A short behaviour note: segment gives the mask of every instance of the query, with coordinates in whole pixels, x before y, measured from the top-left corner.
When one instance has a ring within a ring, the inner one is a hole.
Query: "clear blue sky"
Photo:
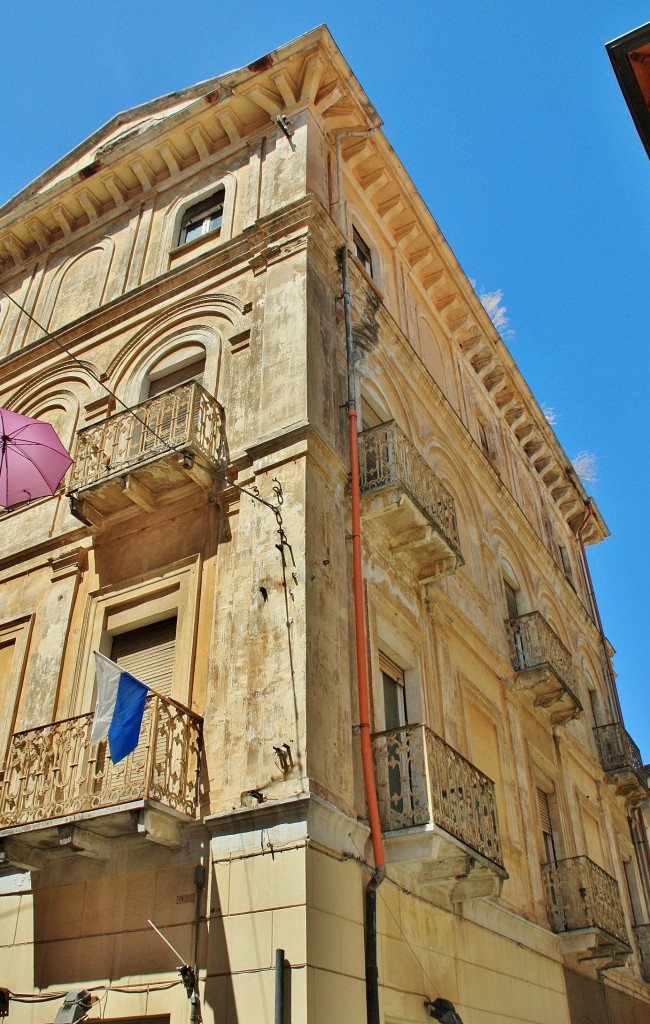
[[[613,536],[589,554],[606,630],[618,652],[615,661],[627,727],[650,762],[650,674],[642,643],[648,624],[649,532],[644,518],[650,506],[648,443],[642,418],[648,405],[648,333],[650,168],[604,50],[605,42],[649,20],[650,10],[639,0],[546,0],[435,0],[384,4],[361,2],[208,3],[203,0],[110,0],[96,4],[74,0],[4,0],[0,42],[0,80],[3,102],[0,202],[4,201],[117,112],[247,63],[325,21],[384,122],[384,129],[469,276],[487,290],[502,289],[514,336],[508,343],[539,401],[556,411],[556,431],[570,458],[585,449],[597,456],[598,481],[590,487]]]

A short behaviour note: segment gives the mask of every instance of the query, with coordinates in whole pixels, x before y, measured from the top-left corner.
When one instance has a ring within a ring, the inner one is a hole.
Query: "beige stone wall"
[[[51,197],[61,229],[36,251],[23,244],[19,209],[7,250],[1,236],[2,283],[38,321],[0,298],[0,404],[50,420],[73,450],[77,430],[143,400],[150,374],[206,351],[205,389],[223,408],[228,471],[198,485],[188,476],[137,501],[116,483],[113,514],[93,531],[72,516],[64,493],[3,514],[0,535],[0,648],[6,718],[0,737],[3,753],[12,733],[89,712],[93,695],[92,649],[108,645],[111,621],[136,624],[179,612],[172,695],[205,719],[200,815],[204,821],[145,840],[133,817],[125,834],[81,851],[58,849],[55,835],[35,856],[18,833],[7,839],[20,870],[0,888],[0,983],[25,992],[111,985],[101,1013],[110,1018],[171,1014],[173,1024],[185,1020],[189,1007],[177,980],[168,952],[146,923],[150,916],[190,960],[194,941],[193,868],[201,862],[208,872],[198,929],[205,1021],[272,1020],[274,950],[283,947],[291,967],[292,1020],[318,1023],[364,1019],[363,898],[370,856],[359,757],[350,565],[345,353],[334,133],[378,121],[332,45],[316,41],[235,81],[215,116],[212,97],[189,97],[185,128],[170,107],[169,138],[96,172],[116,202],[99,207],[99,177],[80,201],[77,181],[99,140],[35,196],[26,216],[36,239]],[[633,858],[624,805],[603,774],[593,736],[592,698],[609,721],[600,640],[590,609],[574,531],[586,497],[446,244],[380,132],[343,143],[348,233],[355,227],[372,249],[373,278],[350,256],[357,394],[394,420],[455,500],[463,563],[451,574],[419,582],[415,556],[403,557],[378,517],[364,519],[364,591],[373,732],[385,729],[380,651],[403,672],[410,723],[421,722],[494,782],[507,880],[457,903],[432,854],[400,860],[394,840],[378,902],[381,1003],[386,1023],[421,1021],[425,995],[454,1000],[466,1024],[568,1022],[559,939],[551,932],[539,864],[546,860],[536,790],[551,794],[564,857],[587,855],[617,879],[629,929],[634,921],[622,863]],[[504,579],[518,591],[519,613],[539,611],[571,654],[582,716],[559,726],[518,687],[507,637]],[[177,245],[182,211],[224,186],[224,221],[220,235]],[[620,988],[646,999],[637,961],[615,973]],[[12,1019],[47,1024],[53,1003],[12,1007]],[[281,110],[289,112],[290,138],[275,123]],[[566,577],[559,545],[566,549],[573,581]],[[597,514],[591,541],[607,533]],[[422,826],[422,848],[438,834]],[[41,334],[53,331],[69,352]]]

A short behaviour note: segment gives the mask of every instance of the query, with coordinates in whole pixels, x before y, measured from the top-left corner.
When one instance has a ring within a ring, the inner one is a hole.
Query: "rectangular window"
[[[364,269],[369,276],[373,278],[373,273],[371,252],[369,247],[356,228],[357,227],[353,227],[353,253]]]
[[[188,208],[183,215],[178,245],[181,245],[204,235],[210,232],[220,230],[222,224],[224,200],[224,191],[222,187],[212,196]]]

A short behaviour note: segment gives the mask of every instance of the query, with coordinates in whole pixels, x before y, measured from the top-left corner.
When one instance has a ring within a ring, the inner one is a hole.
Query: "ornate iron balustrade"
[[[547,665],[551,668],[579,706],[581,706],[575,694],[577,684],[573,661],[570,653],[539,611],[533,611],[507,621],[513,668],[519,672],[537,668]]]
[[[597,928],[627,945],[629,941],[617,881],[585,855],[545,864],[542,870],[551,927],[555,933],[591,928]]]
[[[641,963],[641,969],[643,977],[646,982],[650,982],[650,924],[634,925],[634,930],[640,955]]]
[[[398,484],[407,491],[424,514],[440,533],[457,556],[461,559],[460,546],[454,500],[428,464],[393,420],[364,431],[359,435],[360,484],[363,494]]]
[[[427,727],[417,724],[377,733],[373,737],[373,752],[382,826],[387,831],[414,827],[433,823],[502,868],[503,863],[497,815],[494,783]]]
[[[633,771],[641,782],[643,786],[648,787],[647,776],[639,749],[622,725],[617,723],[594,727],[594,731],[599,751],[602,766],[606,772],[626,770]]]
[[[223,460],[222,410],[218,402],[194,381],[181,385],[144,402],[135,407],[84,428],[78,432],[76,453],[68,493],[118,475],[122,475],[140,464],[159,458],[171,450],[178,451],[188,450],[204,457],[210,465],[221,465]]]
[[[92,713],[13,734],[10,744],[0,802],[0,828],[9,828],[148,798],[191,817],[196,811],[202,725],[202,719],[175,702],[150,693],[147,697],[138,747],[116,766],[111,761],[105,741],[91,747]]]

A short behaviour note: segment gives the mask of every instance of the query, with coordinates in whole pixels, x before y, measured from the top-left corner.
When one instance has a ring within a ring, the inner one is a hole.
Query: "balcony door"
[[[391,734],[387,736],[386,747],[388,756],[387,771],[387,781],[391,812],[397,816],[410,815],[412,807],[412,794],[411,763],[408,734],[406,728],[408,720],[404,671],[381,651],[379,657],[382,683],[384,718],[383,729]]]
[[[514,642],[514,652],[517,664],[520,669],[527,665],[527,659],[524,638],[518,624],[514,621],[519,617],[520,613],[518,592],[504,577],[503,582],[505,594],[508,622],[510,623],[509,630]]]
[[[562,857],[561,840],[557,820],[557,810],[555,793],[546,791],[537,786],[537,801],[543,842],[544,872],[546,880],[547,894],[547,903],[552,927],[554,931],[564,931],[566,927],[566,922],[560,877],[557,867],[558,861]]]
[[[544,848],[545,862],[551,864],[556,864],[558,859],[558,849],[557,834],[553,826],[551,807],[553,799],[553,794],[549,794],[538,787],[537,793],[538,797],[538,803]]]
[[[129,673],[163,697],[172,697],[174,664],[176,641],[177,616],[169,617],[113,636],[110,657]],[[151,757],[147,756],[149,747],[139,745],[131,759],[128,770],[134,777],[144,773],[147,761],[152,759],[156,765],[162,765],[177,757],[173,752],[170,742],[170,729],[162,707],[158,706],[156,710],[147,702],[141,735],[153,737],[151,745]],[[106,770],[106,745],[104,741],[97,750],[95,772],[100,778]],[[156,715],[152,734],[150,719],[151,714]]]
[[[161,373],[154,368],[150,372],[144,398],[149,404],[143,406],[138,414],[139,418],[133,421],[129,456],[133,458],[156,449],[163,443],[174,443],[174,438],[184,434],[190,405],[188,399],[180,400],[171,392],[180,386],[194,381],[201,384],[205,373],[206,354],[180,366],[163,367]],[[159,399],[151,404],[150,399]]]

